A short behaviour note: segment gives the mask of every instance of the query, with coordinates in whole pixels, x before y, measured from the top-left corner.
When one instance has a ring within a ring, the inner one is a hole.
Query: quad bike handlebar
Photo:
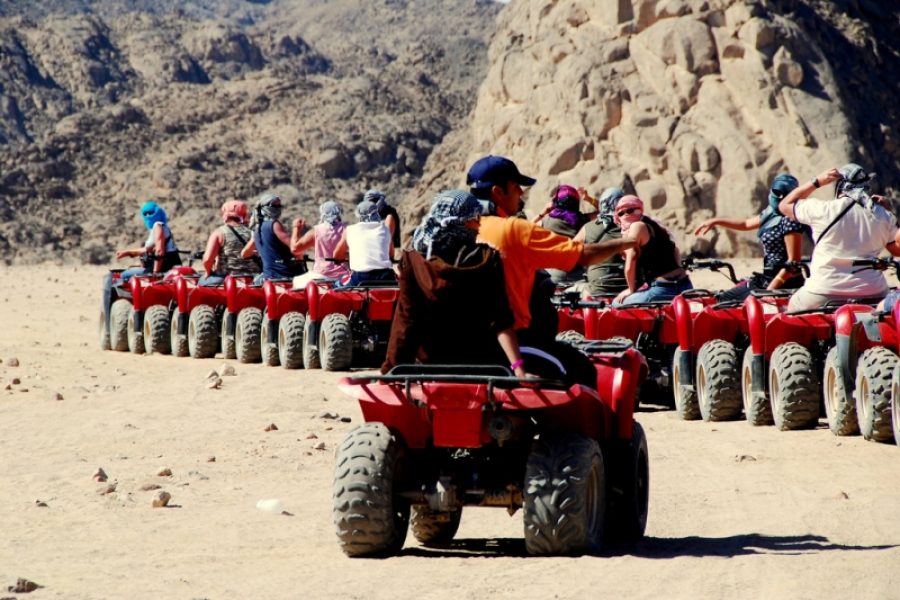
[[[707,269],[715,272],[726,271],[726,276],[734,283],[738,282],[733,265],[727,262],[717,259],[699,259],[692,257],[687,257],[681,260],[681,267],[689,271]]]
[[[852,272],[855,273],[865,270],[870,270],[884,271],[890,268],[894,269],[894,271],[900,278],[900,262],[891,258],[887,258],[875,257],[877,258],[863,259],[854,259],[851,264],[859,268]]]

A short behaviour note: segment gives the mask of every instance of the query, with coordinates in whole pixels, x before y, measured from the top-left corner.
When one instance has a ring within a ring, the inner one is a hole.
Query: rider
[[[857,164],[849,163],[839,169],[833,168],[823,172],[809,182],[799,186],[780,202],[778,211],[796,221],[812,227],[815,244],[810,266],[810,276],[803,285],[790,299],[788,309],[792,311],[820,308],[830,301],[883,298],[889,290],[884,275],[878,271],[853,267],[853,259],[875,258],[885,249],[894,256],[900,256],[900,233],[895,216],[881,204],[882,198],[869,195],[870,182],[874,176]],[[808,198],[816,188],[835,182],[835,200],[830,201]]]
[[[556,268],[568,272],[578,264],[585,266],[599,262],[634,245],[632,240],[621,240],[590,244],[584,244],[554,233],[526,220],[513,217],[522,207],[523,186],[532,186],[536,180],[520,173],[515,163],[505,157],[490,155],[477,160],[468,171],[467,180],[471,193],[485,204],[493,214],[481,217],[478,239],[498,250],[502,256],[508,299],[515,318],[514,327],[521,345],[539,349],[544,356],[544,364],[553,364],[556,372],[592,387],[596,386],[596,372],[585,356],[570,346],[555,342],[553,328],[541,327],[541,323],[533,322],[530,304],[537,271],[544,268]],[[526,369],[534,373],[549,372],[539,364],[530,364],[526,356]]]
[[[499,364],[508,363],[517,376],[524,377],[526,373],[513,328],[513,317],[505,291],[502,262],[499,253],[484,244],[475,243],[482,203],[464,190],[449,190],[437,194],[429,212],[413,234],[412,249],[403,251],[400,266],[400,290],[383,372],[398,364],[411,363],[415,360],[440,364]]]
[[[740,231],[757,230],[757,235],[763,247],[763,273],[756,273],[751,277],[740,282],[737,286],[719,293],[716,297],[719,301],[740,301],[747,297],[753,289],[796,289],[803,285],[803,274],[797,269],[791,269],[785,266],[786,262],[798,262],[801,258],[802,235],[809,234],[809,227],[784,217],[778,211],[778,203],[800,184],[793,175],[784,173],[778,175],[773,179],[768,196],[768,205],[759,215],[746,219],[739,219],[718,217],[707,219],[696,228],[695,235],[703,235],[718,226]]]
[[[246,201],[230,200],[221,205],[221,213],[224,224],[212,232],[208,239],[202,261],[206,275],[200,280],[199,285],[206,286],[220,286],[227,275],[242,276],[256,276],[261,270],[256,260],[241,258],[241,252],[251,238],[251,229],[246,225],[249,210]]]
[[[251,220],[252,238],[240,253],[242,258],[250,258],[257,250],[262,261],[262,273],[257,277],[256,282],[272,279],[289,279],[306,271],[305,264],[294,258],[302,254],[292,252],[292,239],[279,220],[282,212],[282,203],[280,197],[272,193],[265,193],[256,201],[253,219]],[[305,224],[302,219],[296,219],[293,225],[293,237],[298,239]]]
[[[616,296],[614,305],[624,305],[655,301],[668,300],[693,287],[687,272],[681,266],[680,253],[669,231],[655,220],[644,214],[644,205],[641,199],[633,195],[626,195],[619,199],[615,207],[614,219],[622,230],[623,238],[636,241],[637,245],[625,251],[625,263],[624,272],[628,287]],[[643,281],[644,287],[638,288]]]
[[[149,233],[144,245],[140,247],[121,249],[116,252],[116,258],[140,257],[142,266],[127,269],[122,272],[117,285],[124,285],[132,276],[153,273],[161,273],[181,264],[180,256],[171,231],[167,224],[167,215],[163,208],[153,201],[147,201],[139,209],[145,226]],[[108,328],[112,294],[112,273],[107,273],[104,278],[103,285],[103,309]]]
[[[553,232],[568,238],[574,238],[588,220],[587,216],[580,211],[582,197],[578,189],[570,185],[562,184],[552,190],[550,203],[532,221]],[[584,278],[584,269],[579,266],[568,273],[557,269],[546,269],[555,284],[565,283],[573,283]]]
[[[301,288],[309,281],[315,279],[330,279],[340,281],[349,274],[349,268],[346,263],[327,259],[334,259],[335,250],[344,233],[346,226],[342,219],[342,209],[335,201],[329,200],[319,206],[320,222],[298,238],[297,242],[291,246],[295,254],[303,252],[310,247],[314,246],[314,263],[310,272],[294,279],[294,288]],[[294,223],[294,231],[297,231],[298,218]]]
[[[389,281],[397,279],[392,268],[393,244],[391,238],[391,232],[387,224],[380,218],[376,203],[369,200],[363,200],[356,208],[358,223],[346,227],[334,251],[334,258],[341,260],[349,260],[351,275],[346,285],[351,286],[358,285],[365,281]]]
[[[401,242],[401,231],[400,218],[397,211],[394,207],[387,203],[386,195],[381,191],[377,189],[370,189],[364,195],[363,199],[375,203],[377,208],[380,219],[385,222],[391,232],[391,239],[394,248],[400,248]]]
[[[622,235],[621,229],[614,219],[615,204],[626,194],[620,187],[609,187],[604,190],[598,200],[598,210],[596,218],[588,221],[573,239],[590,243],[595,243],[611,240],[621,239]],[[587,295],[593,297],[614,296],[628,287],[624,274],[624,257],[620,254],[615,254],[604,261],[587,267]]]

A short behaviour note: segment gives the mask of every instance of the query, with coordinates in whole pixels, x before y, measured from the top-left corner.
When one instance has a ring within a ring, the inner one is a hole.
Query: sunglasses
[[[155,210],[148,210],[150,211],[145,211],[141,214],[144,216],[152,216],[155,212]]]
[[[621,217],[624,215],[629,215],[634,213],[640,211],[640,209],[635,207],[630,207],[617,212],[616,211],[616,215],[617,217]]]

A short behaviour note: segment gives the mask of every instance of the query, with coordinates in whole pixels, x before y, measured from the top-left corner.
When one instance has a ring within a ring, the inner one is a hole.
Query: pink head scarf
[[[237,219],[241,224],[246,224],[249,211],[247,203],[242,201],[232,200],[224,203],[221,208],[222,220],[227,222],[230,219]]]
[[[642,200],[636,196],[632,195],[626,195],[619,199],[615,207],[614,214],[614,220],[620,227],[625,234],[632,224],[640,221],[643,216],[644,204]],[[622,212],[628,209],[633,209],[629,212],[625,213]]]

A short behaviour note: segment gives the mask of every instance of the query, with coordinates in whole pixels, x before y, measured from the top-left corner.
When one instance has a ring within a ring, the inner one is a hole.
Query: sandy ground
[[[359,409],[334,385],[340,375],[233,363],[238,373],[216,391],[205,386],[206,374],[224,361],[100,352],[95,338],[101,269],[46,266],[0,270],[0,597],[47,598],[418,598],[422,599],[547,598],[900,598],[900,448],[834,436],[825,429],[788,433],[736,423],[681,422],[667,409],[637,415],[647,432],[651,456],[651,507],[646,539],[633,546],[609,548],[602,557],[532,558],[525,556],[520,513],[510,517],[501,509],[466,509],[456,544],[440,551],[417,546],[411,535],[401,556],[385,560],[350,560],[338,549],[331,520],[331,483],[334,447],[360,420]],[[172,495],[170,508],[151,508],[154,492],[140,489],[153,482]],[[45,586],[29,595],[4,593],[21,576]],[[270,514],[255,508],[258,500],[278,498],[291,516]],[[91,476],[101,466],[117,487],[103,496]],[[351,423],[319,418],[323,410],[353,419]],[[718,285],[725,280],[697,276],[697,285]],[[156,475],[167,467],[172,476]]]

